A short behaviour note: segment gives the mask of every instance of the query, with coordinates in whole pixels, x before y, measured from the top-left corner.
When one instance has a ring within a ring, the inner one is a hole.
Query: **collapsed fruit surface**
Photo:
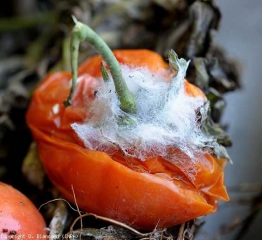
[[[105,152],[87,149],[83,142],[72,128],[70,124],[88,122],[90,112],[88,110],[96,97],[97,88],[102,84],[100,65],[102,59],[98,56],[94,56],[82,64],[79,68],[78,75],[80,79],[74,97],[72,106],[65,108],[63,102],[69,93],[71,76],[68,72],[61,72],[48,75],[36,90],[27,113],[27,122],[37,143],[40,156],[48,176],[61,193],[73,203],[75,194],[78,206],[83,210],[121,221],[139,229],[150,230],[156,228],[168,227],[204,215],[215,212],[218,199],[227,200],[229,199],[223,184],[224,177],[223,168],[226,160],[217,158],[209,153],[196,154],[194,161],[179,149],[171,147],[168,151],[170,155],[176,156],[177,162],[170,162],[160,156],[150,157],[143,161],[126,155],[119,151],[114,150]],[[121,64],[132,65],[138,67],[146,67],[154,74],[162,74],[166,81],[170,81],[171,72],[167,71],[168,66],[157,53],[146,50],[119,50],[114,52],[117,59]],[[184,86],[186,94],[192,97],[206,98],[200,89],[185,81]]]

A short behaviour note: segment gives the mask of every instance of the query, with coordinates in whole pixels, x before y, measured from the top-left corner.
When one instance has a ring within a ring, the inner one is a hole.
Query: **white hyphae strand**
[[[105,83],[98,89],[98,93],[91,108],[87,111],[90,111],[89,117],[84,124],[73,123],[72,127],[88,149],[94,150],[105,151],[114,148],[119,148],[125,153],[131,156],[144,160],[148,157],[161,156],[172,161],[168,149],[179,148],[193,160],[195,155],[201,152],[213,140],[202,132],[196,114],[197,109],[204,105],[206,100],[201,97],[191,97],[186,94],[184,90],[184,79],[188,63],[184,59],[176,61],[177,73],[172,80],[172,82],[167,82],[166,78],[161,74],[154,74],[145,67],[141,68],[123,65],[121,67],[124,78],[130,90],[134,94],[137,106],[137,114],[130,115],[122,111],[119,107],[119,101],[115,91],[113,80],[111,79]],[[126,118],[132,119],[133,124],[129,125],[125,125],[122,120]]]

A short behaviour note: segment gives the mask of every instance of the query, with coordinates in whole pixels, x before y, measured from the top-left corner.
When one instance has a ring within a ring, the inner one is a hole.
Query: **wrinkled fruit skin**
[[[79,74],[82,78],[77,87],[72,106],[64,109],[63,102],[67,97],[69,92],[71,75],[66,72],[59,72],[48,75],[36,90],[27,113],[27,122],[37,143],[41,159],[48,176],[60,192],[70,201],[74,203],[74,192],[78,206],[83,210],[121,221],[138,229],[149,230],[172,226],[200,216],[215,212],[218,199],[227,200],[229,199],[223,183],[224,176],[223,169],[226,160],[216,158],[209,154],[199,156],[195,164],[184,154],[178,150],[174,150],[171,154],[177,154],[181,161],[174,165],[160,157],[153,158],[142,161],[125,156],[120,152],[107,153],[86,149],[81,141],[69,125],[74,122],[82,123],[88,119],[87,110],[95,97],[95,92],[101,81],[100,65],[101,59],[98,55],[89,59],[79,67]],[[166,70],[168,66],[157,53],[146,50],[119,50],[113,52],[120,63],[137,66],[147,66],[153,73],[160,72],[166,75],[168,82],[170,77]],[[185,81],[185,89],[187,94],[193,97],[200,96],[205,98],[203,91]],[[182,161],[188,163],[182,165]]]
[[[9,185],[0,182],[0,233],[1,239],[40,239],[47,234],[45,230],[46,227],[45,222],[42,216],[30,200],[24,195],[20,192]]]

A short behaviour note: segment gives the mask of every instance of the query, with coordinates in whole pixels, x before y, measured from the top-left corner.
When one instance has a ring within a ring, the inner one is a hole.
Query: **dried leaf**
[[[35,142],[32,142],[30,146],[27,154],[23,162],[22,167],[22,172],[23,174],[26,178],[28,182],[34,186],[38,187],[39,189],[43,189],[44,185],[44,182],[45,172],[42,165],[41,161],[40,161],[38,152],[37,147]]]
[[[229,146],[232,144],[230,139],[226,132],[219,126],[219,124],[214,123],[210,116],[210,106],[209,102],[206,102],[198,111],[200,117],[201,125],[200,125],[203,132],[208,136],[213,137],[213,141],[210,143],[212,151],[213,151],[215,155],[219,158],[223,158],[227,159],[231,164],[233,162],[232,161],[228,154],[226,148],[223,146]]]

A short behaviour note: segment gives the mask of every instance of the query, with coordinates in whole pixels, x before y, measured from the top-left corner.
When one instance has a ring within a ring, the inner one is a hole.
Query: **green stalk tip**
[[[110,78],[107,70],[102,60],[100,67],[101,67],[101,71],[103,79],[105,82],[108,82]]]
[[[69,94],[68,98],[64,103],[66,107],[71,105],[73,95],[75,90],[77,77],[78,59],[78,52],[79,46],[81,41],[85,40],[89,42],[97,51],[100,54],[107,64],[113,79],[116,91],[120,102],[120,106],[121,110],[127,113],[135,114],[137,110],[135,100],[133,95],[128,88],[121,71],[120,65],[111,50],[105,42],[90,28],[86,25],[78,21],[75,16],[72,16],[73,21],[75,22],[75,26],[72,31],[71,44],[71,57],[72,79],[72,87]],[[101,66],[102,76],[103,74],[104,79],[108,79],[109,77],[106,69]]]
[[[79,22],[75,16],[73,15],[71,16],[74,23],[77,24]]]

